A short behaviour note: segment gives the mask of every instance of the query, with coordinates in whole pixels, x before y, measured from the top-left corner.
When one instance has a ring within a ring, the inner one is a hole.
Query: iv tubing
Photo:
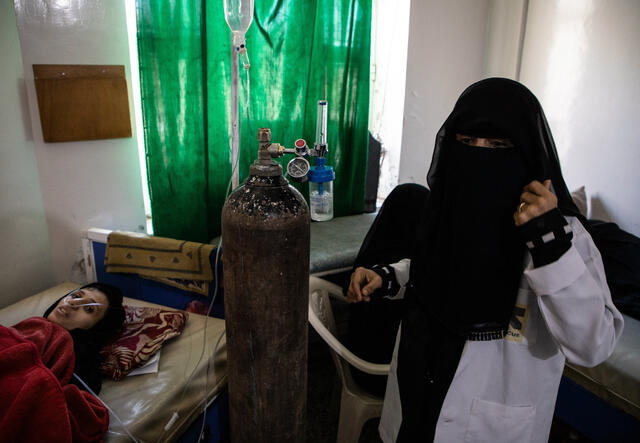
[[[107,409],[116,419],[120,424],[126,433],[133,442],[138,443],[138,441],[129,431],[122,421],[108,405],[77,375],[74,371],[73,375],[87,390],[91,394],[103,404]]]
[[[205,318],[203,338],[203,347],[199,358],[182,391],[181,400],[184,396],[187,388],[190,384],[196,369],[201,361],[205,351],[206,345],[206,332],[209,316],[216,298],[219,285],[217,278],[217,274],[219,255],[221,247],[222,237],[220,237],[217,247],[215,262],[214,267],[216,274],[216,287]],[[218,338],[213,353],[208,360],[205,378],[205,401],[203,411],[203,424],[198,441],[201,441],[204,430],[204,424],[206,420],[206,412],[208,405],[206,398],[210,364],[214,360],[221,340],[227,333],[224,329]],[[247,99],[244,105],[243,113],[243,117],[249,115],[250,93],[250,80],[248,66],[245,66],[246,70],[246,81]],[[235,161],[232,165],[232,177],[229,179],[225,193],[225,199],[229,196],[231,189],[233,176],[236,175],[239,167],[237,155]],[[165,426],[165,431],[159,440],[160,442],[168,430],[174,424],[177,411],[173,411],[175,412]]]
[[[208,359],[205,381],[205,394],[208,389],[209,370],[211,362],[215,362],[215,357],[220,343],[222,339],[226,334],[226,329],[224,329],[218,338],[212,356]],[[248,58],[245,65],[246,73],[246,86],[247,96],[243,111],[243,118],[249,116],[250,92],[250,79],[248,67]],[[203,410],[203,421],[198,440],[202,442],[206,420],[206,414],[207,408],[211,402],[207,403],[205,397],[205,404]],[[231,179],[228,183],[225,195],[225,200],[230,194]],[[233,167],[233,171],[237,172],[238,166],[239,166],[237,160]],[[222,236],[221,235],[218,244],[218,252],[221,248]],[[216,262],[215,269],[217,269],[218,255],[216,255]],[[212,301],[209,308],[209,312],[210,312],[214,302]],[[206,329],[206,323],[209,313],[205,322],[205,331]]]

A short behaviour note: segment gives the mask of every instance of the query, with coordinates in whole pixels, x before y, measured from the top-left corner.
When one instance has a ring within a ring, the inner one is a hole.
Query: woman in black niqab
[[[524,265],[525,242],[514,220],[524,186],[533,181],[551,180],[561,214],[579,215],[562,177],[555,145],[541,106],[533,94],[523,85],[507,79],[491,78],[475,83],[465,90],[437,135],[433,157],[427,180],[432,193],[422,218],[423,230],[416,253],[411,257],[410,284],[405,297],[407,303],[398,354],[398,379],[403,416],[398,441],[431,441],[442,404],[456,369],[466,340],[490,340],[502,338],[507,331]],[[462,143],[461,136],[507,140],[512,147],[484,148]],[[536,217],[527,224],[539,223]]]
[[[438,133],[428,180],[432,195],[426,215],[423,244],[413,262],[411,279],[415,286],[430,293],[451,293],[456,297],[423,297],[418,301],[451,330],[459,334],[466,334],[477,328],[477,324],[495,323],[497,327],[506,327],[523,267],[524,242],[520,240],[513,218],[524,186],[533,180],[543,181],[550,179],[562,214],[576,216],[580,215],[562,177],[555,145],[540,104],[533,94],[521,84],[507,79],[491,78],[473,84],[462,93],[453,111]],[[490,138],[510,139],[514,147],[504,149],[476,148],[456,140],[456,134]]]

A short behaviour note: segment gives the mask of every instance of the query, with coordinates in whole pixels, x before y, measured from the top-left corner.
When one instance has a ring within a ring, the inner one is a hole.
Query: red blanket
[[[70,383],[74,366],[73,342],[69,333],[61,327],[43,318],[34,317],[23,321],[9,328],[0,325],[0,435],[3,442],[33,441],[60,442],[92,442],[101,441],[108,428],[110,414],[98,399]]]

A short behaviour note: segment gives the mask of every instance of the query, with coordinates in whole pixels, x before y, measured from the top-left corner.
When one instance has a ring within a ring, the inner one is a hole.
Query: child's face
[[[108,299],[105,294],[95,288],[82,288],[71,293],[59,301],[55,308],[51,312],[46,319],[58,324],[69,331],[76,329],[90,329],[101,320],[104,316],[109,303]]]

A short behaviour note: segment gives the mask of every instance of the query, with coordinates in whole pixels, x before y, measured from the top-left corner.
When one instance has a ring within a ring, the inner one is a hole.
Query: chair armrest
[[[343,295],[341,287],[333,283],[323,279],[314,276],[310,276],[310,290],[318,289],[327,291],[330,297],[334,298],[346,303],[350,303],[349,302],[348,298]]]
[[[309,305],[309,321],[316,331],[331,348],[335,352],[347,361],[351,365],[364,372],[374,375],[388,375],[390,364],[378,364],[369,362],[358,357],[346,348],[325,326],[313,310]],[[349,303],[348,298],[342,295],[342,287],[323,279],[314,276],[310,276],[310,290],[325,290],[330,297]]]
[[[351,365],[364,372],[374,375],[388,375],[390,364],[375,364],[364,360],[358,357],[346,348],[321,322],[313,311],[311,307],[309,307],[309,321],[316,331],[331,348],[335,352],[347,361]]]

